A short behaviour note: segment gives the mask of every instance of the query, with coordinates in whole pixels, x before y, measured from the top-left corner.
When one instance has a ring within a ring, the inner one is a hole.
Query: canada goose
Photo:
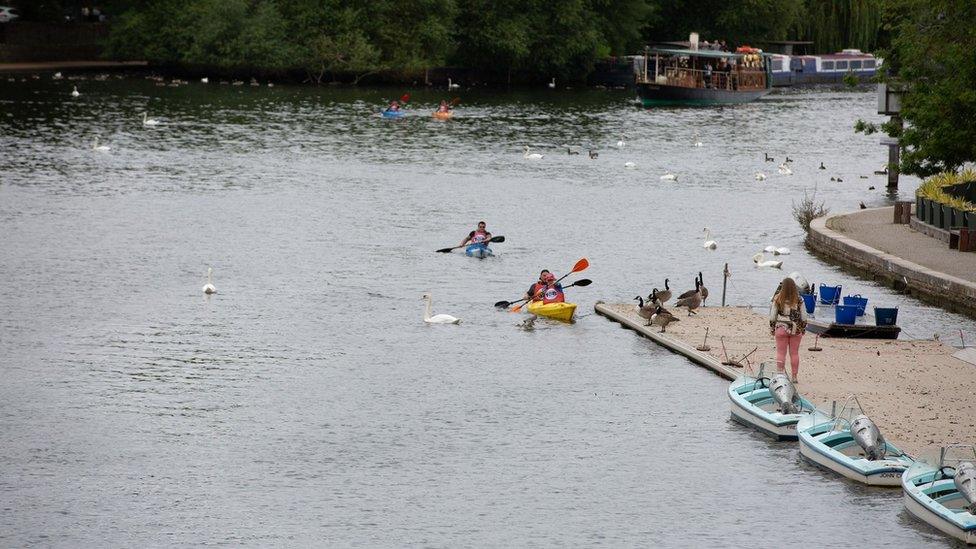
[[[638,301],[638,315],[642,318],[646,319],[649,321],[655,310],[656,306],[650,301],[645,303],[643,297],[638,296],[633,299]]]
[[[669,285],[669,280],[670,279],[666,278],[664,283],[665,289],[662,291],[656,292],[656,296],[659,305],[662,305],[671,299],[672,295]]]
[[[424,316],[424,322],[431,324],[459,324],[461,320],[458,318],[445,314],[439,314],[431,316],[431,307],[432,299],[431,295],[428,293],[422,296],[422,300],[426,301],[426,306]]]
[[[778,165],[778,173],[781,175],[792,175],[793,171],[790,169],[786,163],[785,163]]]
[[[706,301],[709,294],[708,289],[704,285],[702,272],[698,272],[698,278],[700,289],[699,289],[702,296],[702,301],[704,305],[705,300]]]
[[[672,322],[677,322],[681,320],[673,315],[673,314],[659,306],[655,310],[655,311],[650,320],[650,324],[662,326],[659,333],[666,333],[666,326]]]
[[[765,268],[775,268],[779,269],[782,268],[783,261],[766,260],[761,252],[756,254],[752,257],[753,261],[758,267]]]
[[[766,153],[764,152],[765,157],[764,158],[766,162],[773,162],[775,161],[774,157],[769,156],[768,153]]]
[[[529,153],[530,148],[527,146],[523,146],[523,158],[533,160],[538,160],[542,159],[545,155],[538,153]]]
[[[216,288],[212,282],[212,268],[208,267],[207,278],[207,282],[202,289],[203,293],[208,295],[213,294],[217,292]]]
[[[578,155],[581,154],[577,151],[572,150],[571,148],[567,147],[567,154],[570,155]]]
[[[710,230],[706,226],[703,230],[705,236],[704,237],[703,248],[711,250],[715,250],[717,247],[717,241],[710,239]]]
[[[538,316],[534,314],[532,314],[517,326],[521,329],[527,331],[532,331],[534,328],[534,323]]]
[[[667,173],[661,176],[660,175],[660,180],[673,181],[677,181],[678,177],[674,173],[670,172],[667,172]]]
[[[792,163],[793,161],[790,157],[786,156],[784,163]]]
[[[764,181],[768,178],[767,177],[763,172],[756,172],[755,177],[756,181]]]
[[[589,157],[590,159],[594,159],[598,158],[599,154],[597,151],[591,149],[588,151]]]
[[[826,168],[823,162],[821,160],[819,168],[821,170],[825,170]]]
[[[676,301],[675,307],[687,307],[689,315],[697,314],[695,311],[701,306],[702,300],[702,296],[700,290],[700,284],[697,278],[695,280],[695,290],[690,292],[687,296]]]
[[[859,204],[861,210],[862,209],[867,209],[867,207],[862,200]]]

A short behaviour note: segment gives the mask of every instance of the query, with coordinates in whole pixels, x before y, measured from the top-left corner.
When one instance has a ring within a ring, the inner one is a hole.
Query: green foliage
[[[882,22],[882,16],[887,0],[804,0],[805,17],[797,21],[796,30],[797,39],[813,41],[815,52],[836,52],[846,48],[856,48],[865,51],[874,51],[878,47],[879,33]]]
[[[842,80],[845,85],[849,87],[856,87],[860,82],[857,76],[851,71],[849,71],[843,76]]]
[[[900,136],[903,172],[923,176],[941,172],[951,172],[968,162],[976,161],[976,56],[972,55],[976,48],[976,3],[971,0],[890,0],[888,24],[892,32],[892,48],[884,55],[898,71],[897,80],[907,86],[908,92],[903,96],[901,115],[906,124]],[[885,127],[889,134],[898,137],[897,124]]]

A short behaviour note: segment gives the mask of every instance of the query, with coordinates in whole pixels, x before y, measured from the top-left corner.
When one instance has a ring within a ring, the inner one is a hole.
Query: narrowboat
[[[653,47],[645,49],[643,71],[636,76],[637,93],[643,107],[664,106],[695,106],[745,103],[758,99],[771,91],[770,56],[752,48],[741,48],[736,52],[711,50]]]
[[[772,54],[770,61],[771,65],[772,85],[778,87],[809,84],[837,84],[842,83],[846,75],[851,74],[861,82],[866,82],[875,76],[884,61],[869,53],[864,53],[857,49],[846,49],[834,54],[810,55],[792,55]]]

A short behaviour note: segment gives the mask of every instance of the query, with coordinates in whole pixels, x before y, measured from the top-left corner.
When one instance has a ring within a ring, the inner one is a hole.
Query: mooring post
[[[730,275],[729,269],[728,267],[728,263],[725,263],[723,274],[723,281],[722,300],[721,304],[723,308],[726,304],[726,294],[727,280]]]

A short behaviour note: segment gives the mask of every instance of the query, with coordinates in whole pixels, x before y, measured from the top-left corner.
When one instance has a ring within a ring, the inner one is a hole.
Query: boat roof
[[[725,51],[707,50],[701,50],[679,49],[669,48],[651,47],[647,49],[649,53],[654,53],[670,55],[681,55],[714,58],[740,58],[746,54]],[[763,55],[769,55],[764,53]]]

